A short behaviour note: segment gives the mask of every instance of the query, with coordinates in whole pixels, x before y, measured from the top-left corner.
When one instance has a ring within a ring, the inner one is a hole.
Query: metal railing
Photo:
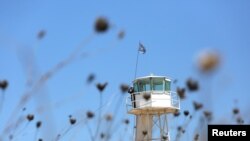
[[[146,91],[144,92],[137,92],[133,93],[129,96],[126,99],[126,105],[127,111],[129,111],[135,109],[141,109],[146,107],[150,107],[151,104],[157,101],[162,100],[170,100],[171,102],[170,108],[171,107],[176,109],[180,109],[180,99],[176,92],[170,91],[164,91],[166,92],[158,91]],[[165,99],[167,98],[161,99],[155,99],[155,98],[152,100],[149,99],[148,101],[143,98],[138,99],[134,100],[136,95],[145,95],[143,94],[158,95],[170,95],[170,99]],[[141,104],[138,105],[136,104],[141,102],[143,102],[142,106]]]

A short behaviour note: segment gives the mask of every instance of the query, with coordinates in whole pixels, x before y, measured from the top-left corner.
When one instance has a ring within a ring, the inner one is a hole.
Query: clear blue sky
[[[250,97],[249,92],[250,66],[249,62],[250,58],[250,15],[250,2],[246,0],[219,0],[200,1],[196,0],[182,1],[161,0],[153,1],[148,0],[126,1],[88,1],[74,0],[70,1],[6,0],[0,0],[0,80],[5,79],[9,80],[9,87],[5,93],[4,106],[0,118],[0,130],[1,132],[21,96],[28,88],[26,84],[28,68],[27,63],[33,62],[36,73],[31,76],[35,79],[52,68],[56,64],[65,58],[84,40],[94,33],[93,24],[97,17],[104,16],[108,18],[111,24],[111,29],[103,35],[97,35],[82,49],[83,53],[91,53],[86,57],[79,58],[55,74],[42,89],[43,98],[39,97],[28,104],[26,113],[37,113],[36,106],[63,101],[63,105],[46,111],[55,125],[53,131],[57,132],[67,127],[67,116],[70,114],[81,117],[88,110],[98,109],[99,95],[94,85],[86,85],[86,77],[91,73],[95,73],[97,77],[94,83],[109,81],[108,86],[104,93],[104,102],[111,99],[118,100],[113,94],[119,94],[119,84],[124,83],[130,83],[133,79],[138,42],[141,41],[147,49],[147,53],[139,57],[138,76],[143,76],[152,73],[159,75],[166,75],[178,79],[178,86],[184,86],[187,78],[192,77],[201,81],[201,89],[206,89],[207,79],[211,82],[211,98],[213,102],[210,107],[216,114],[218,121],[224,119],[223,115],[227,114],[230,116],[231,110],[235,105],[234,100],[238,99],[236,106],[240,107],[245,115],[250,113],[246,111],[250,106],[248,101]],[[222,59],[219,69],[211,78],[205,78],[197,73],[195,66],[195,61],[197,54],[208,47],[219,51]],[[201,97],[199,92],[190,94],[190,98],[182,103],[182,109],[192,109],[190,102],[194,99],[199,101]],[[37,41],[36,34],[42,29],[46,30],[46,36],[41,40]],[[125,39],[117,41],[117,33],[121,30],[125,30]],[[126,115],[124,103],[123,111],[119,113],[120,117],[132,119],[132,115]],[[30,130],[24,135],[19,138],[33,140],[33,137],[27,137],[35,130]],[[85,128],[77,138],[84,137],[88,138]],[[78,93],[82,94],[72,100],[64,100]],[[34,53],[34,57],[28,57],[31,53],[24,54],[24,49]],[[110,48],[104,52],[98,52],[103,48]],[[112,102],[110,107],[114,107],[116,102]],[[27,128],[33,129],[30,124]],[[39,117],[43,121],[43,115]]]

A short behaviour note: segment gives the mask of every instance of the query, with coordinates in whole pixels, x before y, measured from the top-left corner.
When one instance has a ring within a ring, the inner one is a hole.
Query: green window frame
[[[153,78],[152,81],[152,90],[155,91],[164,91],[164,79],[162,78]]]
[[[165,91],[170,91],[171,89],[171,81],[167,80],[165,80]]]

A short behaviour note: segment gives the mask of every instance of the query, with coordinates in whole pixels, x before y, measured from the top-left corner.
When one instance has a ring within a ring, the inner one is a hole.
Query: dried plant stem
[[[113,126],[113,130],[109,133],[112,133],[110,137],[111,140],[112,135],[116,134],[114,133],[116,132],[120,129],[122,121],[118,122]]]
[[[99,132],[99,127],[100,129],[102,118],[101,120],[102,114],[102,109],[99,109],[98,117],[97,126],[95,134],[95,140],[98,136]],[[102,107],[102,95],[103,95],[101,91],[100,93],[100,97],[99,104],[99,108]]]
[[[80,120],[74,125],[74,128],[80,127],[81,123],[83,126],[80,128],[83,129],[84,125],[86,125],[88,120],[87,119],[82,119]],[[73,135],[71,136],[71,139],[69,140],[74,141],[75,139],[74,138],[77,132],[79,132],[80,131],[80,129],[77,130],[73,133]],[[72,127],[71,129],[73,129]],[[82,123],[83,123],[83,124]]]
[[[184,124],[182,127],[183,130],[186,130],[188,126],[191,121],[195,116],[197,112],[198,111],[193,111],[195,112],[191,115],[194,116],[192,118],[188,118],[188,119]],[[178,132],[176,136],[176,141],[179,141],[181,137],[182,131],[178,131]]]
[[[97,55],[102,54],[111,50],[112,49],[114,49],[118,43],[115,39],[115,41],[111,41],[110,44],[104,46],[108,46],[109,47],[99,48],[94,51],[90,52],[87,52],[89,53],[84,52],[80,55],[83,57],[90,56],[99,56]]]
[[[40,90],[52,76],[67,65],[71,63],[80,53],[81,49],[86,45],[86,43],[90,42],[94,36],[92,35],[89,37],[85,39],[87,40],[83,40],[83,41],[67,58],[58,63],[59,64],[55,65],[56,66],[45,73],[39,78],[37,82],[35,82],[31,89],[25,92],[22,97],[19,101],[16,107],[13,111],[10,117],[16,117],[15,114],[18,113],[19,108],[24,106],[30,99],[30,98]],[[7,122],[7,126],[5,126],[4,133],[5,135],[8,134],[7,129],[6,129],[9,125],[13,123],[13,118],[9,118],[9,121]]]
[[[39,129],[36,129],[34,137],[34,141],[37,141],[37,138]]]
[[[11,136],[15,135],[16,132],[20,124],[24,122],[22,121],[25,121],[25,119],[22,113],[24,112],[21,113],[17,116],[19,117],[16,122],[10,125],[10,126],[6,128],[8,132],[12,132],[12,131],[14,132],[10,134]],[[10,139],[12,139],[11,137]]]
[[[2,112],[3,106],[4,105],[3,103],[4,103],[5,95],[4,91],[2,91],[2,93],[0,94],[0,116]],[[1,116],[0,117],[1,117]]]
[[[57,109],[63,106],[65,106],[73,101],[80,99],[81,96],[83,96],[83,90],[82,90],[78,93],[74,94],[67,97],[62,100],[55,102],[54,102],[52,106],[50,105],[44,105],[37,107],[36,111],[40,113],[40,114],[44,112],[45,111],[47,110],[45,109],[55,109],[55,108]]]
[[[106,138],[106,141],[108,141],[110,139],[112,135],[110,134],[111,132],[112,127],[114,123],[115,118],[116,120],[116,114],[117,116],[119,111],[118,110],[120,109],[121,105],[122,104],[120,104],[123,98],[124,97],[120,95],[119,100],[116,101],[114,112],[113,118],[113,122],[110,122],[108,126],[106,134],[111,136],[107,136],[110,138]]]
[[[74,129],[72,128],[76,126],[72,126],[72,125],[66,129],[62,134],[59,135],[61,136],[57,136],[55,141],[57,141],[61,139],[66,135],[67,135],[68,132],[72,129]]]
[[[13,135],[13,139],[17,138],[24,130],[25,132],[25,130],[28,126],[30,122],[26,122],[26,123],[22,129],[20,130],[18,130],[20,131],[15,134],[14,132]]]
[[[86,123],[87,129],[89,133],[91,140],[91,141],[95,141],[95,137],[94,137],[91,129],[87,121]]]
[[[105,102],[102,107],[102,108],[105,107],[105,110],[103,110],[103,113],[108,113],[111,105],[112,102],[113,104],[113,101],[117,101],[117,99],[118,95],[115,93],[113,93],[110,97],[110,99]]]

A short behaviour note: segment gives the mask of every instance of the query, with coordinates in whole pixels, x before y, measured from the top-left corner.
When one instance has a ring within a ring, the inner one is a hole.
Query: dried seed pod
[[[183,112],[185,116],[188,116],[189,115],[189,111],[186,110]]]
[[[203,104],[199,103],[194,101],[193,104],[193,106],[196,111],[202,108],[203,106]]]
[[[43,39],[46,34],[46,31],[44,30],[40,30],[37,35],[38,40],[39,39]]]
[[[165,141],[168,139],[167,135],[162,135],[162,140]]]
[[[130,121],[128,120],[130,119],[125,119],[124,122],[127,126],[128,125]]]
[[[9,140],[12,140],[14,138],[13,134],[10,134],[9,136]]]
[[[181,88],[177,87],[176,91],[178,95],[180,98],[180,99],[184,99],[185,97],[185,88]]]
[[[183,128],[180,126],[178,126],[177,129],[177,131],[182,132]]]
[[[142,131],[142,133],[145,137],[146,136],[148,132],[146,131]]]
[[[195,134],[194,139],[194,141],[198,141],[199,139],[199,134]]]
[[[240,117],[239,116],[236,120],[238,124],[243,124],[244,122],[244,120]]]
[[[4,90],[8,87],[8,81],[6,80],[2,80],[4,81],[0,81],[0,87],[3,91]]]
[[[101,17],[97,18],[97,20],[95,22],[95,31],[98,33],[102,33],[106,32],[109,28],[109,23],[107,19],[103,17]]]
[[[192,80],[194,79],[189,78],[188,80],[187,78],[186,84],[187,88],[191,91],[196,91],[200,88],[199,87],[198,81]]]
[[[177,109],[177,111],[175,111],[173,115],[176,117],[177,117],[181,114],[180,113]]]
[[[239,109],[238,108],[234,108],[233,111],[234,116],[235,115],[239,113]]]
[[[28,121],[32,121],[34,119],[34,115],[32,114],[28,114],[26,117]]]
[[[100,137],[102,140],[105,136],[105,134],[103,133],[102,134],[101,132]]]
[[[128,92],[129,88],[129,85],[125,84],[121,84],[120,87],[121,92],[124,93]]]
[[[106,121],[112,121],[113,117],[111,114],[107,114],[105,117]]]
[[[94,113],[90,111],[89,110],[86,114],[88,119],[92,119],[94,117]]]
[[[36,126],[38,128],[40,128],[42,124],[42,122],[41,121],[37,121]]]
[[[208,111],[204,111],[203,113],[207,120],[210,121],[212,120],[212,112]]]
[[[121,30],[118,34],[118,39],[123,39],[125,35],[125,31],[123,30]]]
[[[106,82],[102,84],[100,83],[96,84],[97,89],[101,92],[103,92],[103,91],[106,87],[108,84],[107,82]]]
[[[143,98],[147,101],[151,98],[151,94],[145,93],[143,94]]]
[[[202,72],[206,73],[211,72],[217,68],[220,62],[220,56],[218,52],[213,50],[205,50],[207,51],[203,51],[199,54],[198,59],[198,67]]]
[[[76,119],[71,117],[69,120],[70,124],[73,125],[75,124],[77,120]]]
[[[89,74],[88,79],[87,77],[87,82],[88,84],[92,83],[95,79],[95,74]]]

